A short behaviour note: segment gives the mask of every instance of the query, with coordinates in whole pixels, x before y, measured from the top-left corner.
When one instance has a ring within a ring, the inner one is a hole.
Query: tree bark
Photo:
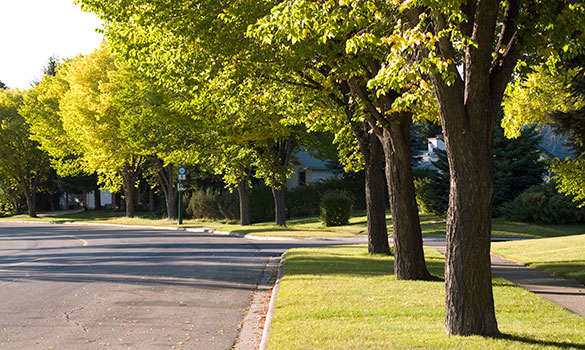
[[[125,202],[125,208],[126,216],[131,218],[135,216],[136,180],[136,174],[130,169],[126,169],[122,171],[122,172]]]
[[[24,193],[27,206],[28,215],[31,217],[37,217],[36,206],[36,192],[34,191],[29,190],[25,190]]]
[[[154,191],[149,185],[149,212],[153,212],[156,211],[155,200],[154,195]]]
[[[411,117],[410,113],[400,113],[399,122],[391,122],[383,130],[380,136],[380,140],[384,149],[386,164],[386,174],[393,227],[394,249],[394,271],[397,279],[412,280],[429,280],[433,278],[426,266],[422,241],[422,234],[414,188],[414,181],[411,166],[411,158],[410,137]]]
[[[286,226],[286,219],[285,196],[285,188],[281,187],[280,189],[272,188],[273,195],[275,208],[275,224],[278,226]]]
[[[95,210],[97,210],[101,209],[101,195],[99,186],[96,182],[96,185],[94,191],[95,195],[94,196],[94,202]]]
[[[493,137],[497,115],[506,86],[520,55],[516,47],[518,28],[515,22],[520,10],[520,1],[507,1],[504,12],[500,12],[500,1],[472,1],[463,7],[469,21],[461,26],[463,34],[471,38],[476,45],[470,45],[465,48],[462,59],[462,69],[457,64],[457,54],[452,42],[446,37],[441,38],[436,46],[437,52],[444,60],[453,62],[447,68],[453,80],[447,85],[440,74],[431,75],[434,92],[437,98],[449,164],[451,185],[446,229],[447,245],[445,269],[446,307],[446,333],[457,335],[475,335],[494,336],[499,334],[495,313],[491,277],[490,244],[493,194]],[[446,28],[446,21],[442,14],[436,13],[433,20],[434,32],[438,33]],[[495,37],[498,22],[502,24],[497,42]]]
[[[412,117],[410,113],[386,113],[392,104],[393,99],[397,97],[397,93],[388,93],[372,101],[367,88],[353,77],[348,82],[351,92],[362,105],[370,126],[382,144],[386,163],[386,176],[393,226],[394,256],[394,271],[397,279],[412,280],[430,280],[434,278],[426,268],[418,210],[414,189],[414,182],[411,165],[410,132]],[[375,75],[380,66],[377,62],[371,62],[369,70],[371,76]]]
[[[239,182],[238,187],[237,186],[239,197],[240,221],[240,225],[246,226],[250,224],[249,217],[249,188],[248,184],[247,179],[244,179]]]
[[[366,212],[367,216],[368,250],[369,254],[383,254],[390,255],[390,249],[388,241],[388,234],[386,220],[386,199],[384,185],[384,178],[382,161],[383,157],[383,147],[379,140],[367,122],[355,120],[354,111],[355,105],[352,101],[351,96],[351,88],[347,82],[340,82],[339,89],[342,94],[343,98],[339,99],[334,95],[331,96],[332,100],[344,109],[347,119],[351,126],[359,146],[360,152],[364,158]]]
[[[365,160],[365,191],[367,219],[368,243],[368,252],[371,254],[383,254],[390,255],[390,249],[388,241],[388,234],[386,220],[386,194],[382,159],[383,161],[383,149],[382,145],[376,136],[372,134],[368,134],[368,150],[363,152]]]
[[[165,203],[167,210],[167,217],[171,220],[176,220],[178,217],[178,190],[176,184],[174,180],[175,173],[175,169],[174,165],[170,164],[165,167],[161,167],[158,173],[158,179],[162,190],[165,197]]]

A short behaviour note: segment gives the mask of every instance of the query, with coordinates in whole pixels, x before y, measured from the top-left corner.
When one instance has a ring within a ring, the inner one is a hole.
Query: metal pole
[[[178,213],[178,224],[181,225],[182,225],[183,221],[182,214],[182,201],[183,193],[181,184],[183,183],[179,182],[179,194]]]

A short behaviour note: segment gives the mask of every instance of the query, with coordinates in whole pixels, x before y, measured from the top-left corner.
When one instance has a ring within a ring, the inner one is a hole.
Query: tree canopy
[[[0,89],[0,175],[4,180],[3,185],[18,189],[25,196],[29,214],[32,218],[36,216],[36,194],[42,182],[48,177],[50,170],[48,155],[39,149],[38,143],[30,139],[30,132],[29,127],[19,110],[23,103],[23,94],[17,90]]]

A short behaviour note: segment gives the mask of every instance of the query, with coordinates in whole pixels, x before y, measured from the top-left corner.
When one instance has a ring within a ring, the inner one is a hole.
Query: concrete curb
[[[234,350],[246,350],[257,349],[263,338],[266,327],[266,322],[268,318],[267,301],[271,298],[273,287],[273,280],[276,271],[279,267],[279,257],[271,257],[265,267],[262,278],[254,291],[251,299],[250,306],[245,316],[237,339],[233,347]]]
[[[283,273],[283,267],[286,256],[286,252],[281,255],[279,266],[278,264],[278,274],[274,286],[272,290],[269,307],[266,316],[262,337],[259,350],[266,350],[267,348],[268,340],[270,335],[271,321],[273,317],[274,313],[276,297],[278,292],[280,283]]]

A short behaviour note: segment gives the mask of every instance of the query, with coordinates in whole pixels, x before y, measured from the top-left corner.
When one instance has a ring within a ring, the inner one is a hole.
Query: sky
[[[0,0],[0,80],[9,87],[24,90],[30,88],[32,82],[41,78],[45,66],[50,56],[55,56],[61,59],[72,58],[80,54],[88,54],[98,47],[103,38],[102,34],[96,33],[95,29],[101,27],[101,23],[95,14],[82,12],[79,5],[74,5],[72,0]]]

